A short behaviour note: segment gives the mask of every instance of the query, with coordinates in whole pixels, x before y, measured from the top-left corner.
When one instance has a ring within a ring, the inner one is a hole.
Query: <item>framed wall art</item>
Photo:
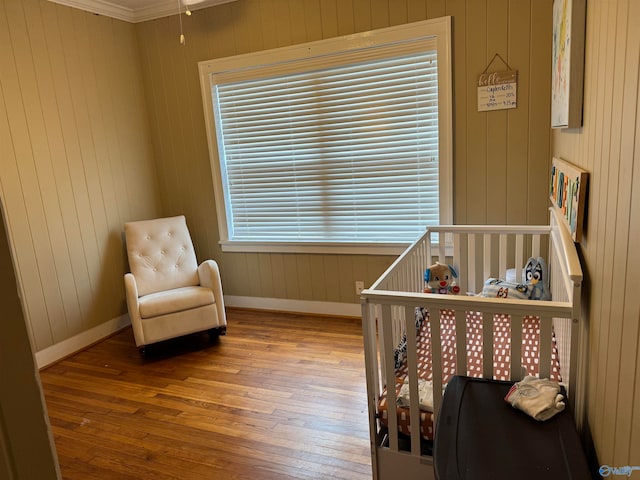
[[[584,67],[586,0],[554,0],[553,4],[552,79],[552,112],[551,125],[555,128],[578,128],[582,126],[583,83]]]

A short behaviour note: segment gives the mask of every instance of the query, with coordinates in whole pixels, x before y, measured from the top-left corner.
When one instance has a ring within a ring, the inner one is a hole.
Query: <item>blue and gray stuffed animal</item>
[[[551,295],[549,287],[549,283],[548,272],[546,263],[542,257],[535,258],[531,257],[528,261],[525,267],[525,279],[526,283],[531,285],[531,290],[530,299],[535,300],[551,300]]]

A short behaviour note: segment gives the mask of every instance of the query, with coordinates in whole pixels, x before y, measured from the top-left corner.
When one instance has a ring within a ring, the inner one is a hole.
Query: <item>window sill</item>
[[[396,256],[402,253],[407,247],[409,243],[326,243],[310,242],[306,243],[288,242],[253,242],[231,241],[221,241],[220,244],[223,252],[283,253],[332,254],[359,255],[387,255]]]

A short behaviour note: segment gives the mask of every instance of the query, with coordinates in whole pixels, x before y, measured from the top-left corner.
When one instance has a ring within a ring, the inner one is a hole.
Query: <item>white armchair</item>
[[[205,330],[220,334],[226,334],[226,317],[219,270],[216,261],[206,260],[198,266],[193,246],[184,215],[176,217],[126,223],[124,227],[127,253],[131,273],[126,273],[124,277],[127,304],[136,344],[144,354],[144,346],[167,339]]]

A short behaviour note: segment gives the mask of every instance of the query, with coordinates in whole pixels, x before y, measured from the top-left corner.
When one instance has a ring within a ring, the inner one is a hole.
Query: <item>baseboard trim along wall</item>
[[[225,305],[229,307],[313,314],[352,317],[361,317],[361,304],[283,299],[239,296],[225,296]],[[130,322],[128,314],[120,316],[70,338],[35,353],[37,369],[42,369],[98,342],[129,326]]]
[[[299,300],[272,298],[237,296],[229,296],[225,295],[225,306],[231,307],[290,312],[324,315],[352,317],[361,317],[361,304]]]
[[[72,337],[44,349],[35,353],[37,368],[42,369],[64,358],[90,346],[131,325],[128,313],[121,316],[113,319]]]

